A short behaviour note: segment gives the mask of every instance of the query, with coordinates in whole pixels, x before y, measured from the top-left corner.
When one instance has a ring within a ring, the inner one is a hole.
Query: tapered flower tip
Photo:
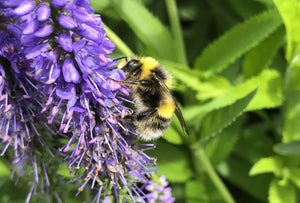
[[[60,15],[58,18],[58,23],[63,27],[67,29],[73,29],[77,27],[77,23],[76,22],[71,16],[67,15]]]
[[[43,38],[41,37],[45,37],[51,34],[53,30],[53,27],[51,25],[47,24],[45,25],[34,33],[35,36]]]
[[[11,8],[16,7],[24,0],[13,0],[15,1],[9,0],[1,0],[0,3],[0,8],[13,7]]]
[[[77,21],[82,23],[83,22],[90,22],[92,20],[92,16],[84,10],[80,9],[73,9],[72,13],[74,17]]]
[[[101,42],[103,39],[103,38],[105,31],[103,30],[95,29],[94,27],[90,26],[87,24],[80,24],[77,31],[79,31],[77,32],[86,38],[89,39],[93,41],[97,41]]]
[[[51,10],[49,5],[45,3],[42,4],[38,7],[36,11],[37,17],[38,20],[40,21],[44,21],[49,19]]]
[[[72,82],[76,84],[80,83],[81,77],[74,64],[72,59],[68,58],[66,58],[62,66],[62,70],[64,78],[66,82]]]
[[[34,33],[38,28],[39,27],[39,23],[38,22],[33,20],[34,21],[30,21],[23,30],[23,34],[27,34],[26,35]]]
[[[46,52],[48,50],[49,44],[45,43],[47,44],[42,44],[35,47],[30,50],[32,51],[30,51],[26,54],[26,58],[29,59],[33,59],[38,56],[42,53]]]
[[[24,0],[26,1],[21,1],[21,2],[18,7],[14,9],[14,13],[17,15],[25,15],[32,11],[36,6],[34,2],[35,1],[28,1]]]
[[[85,9],[88,13],[92,13],[94,12],[94,8],[90,5],[89,0],[77,0],[73,1],[76,2],[76,5]]]
[[[65,6],[66,4],[66,0],[53,0],[51,1],[53,6],[57,8],[60,8]]]
[[[65,32],[61,32],[59,35],[58,41],[60,45],[63,49],[64,51],[71,52],[73,50],[72,45],[72,39],[70,35],[71,34],[69,34]]]

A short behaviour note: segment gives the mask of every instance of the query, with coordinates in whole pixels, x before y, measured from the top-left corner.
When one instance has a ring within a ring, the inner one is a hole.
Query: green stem
[[[136,56],[135,55],[129,47],[114,33],[109,27],[104,24],[104,28],[106,32],[109,39],[113,41],[116,45],[116,46],[124,55],[134,57],[132,56]]]
[[[193,152],[195,152],[195,156],[198,158],[202,165],[205,169],[207,173],[207,174],[215,186],[223,197],[226,203],[235,203],[235,201],[226,187],[220,178],[217,174],[210,162],[208,158],[207,158],[203,149],[197,149]]]
[[[185,51],[184,43],[181,28],[178,13],[177,6],[175,0],[166,0],[166,5],[168,12],[170,22],[173,35],[175,40],[176,46],[177,48],[178,46],[178,58],[182,64],[188,66],[188,64]]]

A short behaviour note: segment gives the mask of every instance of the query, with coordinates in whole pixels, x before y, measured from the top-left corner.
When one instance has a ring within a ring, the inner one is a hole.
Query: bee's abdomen
[[[158,118],[157,116],[153,122],[152,122],[150,126],[152,127],[150,128],[157,129],[163,131],[165,131],[169,126],[171,122],[171,118],[167,119],[166,118],[162,118],[158,116]]]
[[[165,102],[160,105],[157,109],[157,113],[159,117],[167,119],[171,119],[175,111],[175,106],[172,101],[167,101],[169,102]]]
[[[142,138],[143,139],[148,141],[153,140],[157,138],[162,136],[162,135],[169,126],[171,122],[172,119],[170,118],[168,119],[157,116],[158,117],[153,118],[151,122],[149,121],[140,123],[140,125],[138,129],[137,128],[137,132]]]

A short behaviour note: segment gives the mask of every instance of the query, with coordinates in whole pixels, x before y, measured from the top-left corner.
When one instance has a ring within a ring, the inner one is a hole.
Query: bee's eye
[[[122,70],[132,75],[136,75],[141,71],[140,68],[141,64],[140,61],[134,59],[130,60],[122,69],[124,69]]]
[[[127,66],[134,69],[135,68],[141,65],[141,63],[137,60],[133,59],[129,61],[126,66]]]

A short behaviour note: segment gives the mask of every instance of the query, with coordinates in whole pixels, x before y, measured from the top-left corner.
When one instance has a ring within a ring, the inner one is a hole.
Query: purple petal
[[[30,35],[22,35],[21,38],[21,44],[25,46],[29,46],[30,47],[35,46],[40,38],[37,37],[33,35],[29,34]]]
[[[28,59],[32,59],[38,56],[42,53],[46,52],[48,49],[49,44],[45,43],[47,44],[42,44],[35,47],[29,52],[26,54],[26,58]]]
[[[60,33],[58,40],[59,43],[63,49],[64,50],[68,52],[71,52],[72,50],[72,39],[70,35],[64,32]]]
[[[80,82],[81,78],[79,72],[77,71],[72,59],[68,58],[66,59],[65,59],[62,67],[63,75],[66,82],[75,82],[73,83],[78,84]]]
[[[24,27],[23,34],[31,34],[37,30],[38,29],[39,23],[37,21],[33,20],[32,21],[28,23],[26,27],[25,28]]]
[[[73,95],[76,95],[76,91],[75,84],[68,83],[64,88],[58,89],[56,91],[56,95],[62,99],[64,99],[68,100],[72,99]]]
[[[44,3],[42,4],[38,7],[36,11],[37,15],[37,19],[40,21],[44,21],[48,19],[50,15],[51,10],[48,4]]]
[[[79,22],[88,22],[92,20],[92,19],[91,15],[86,12],[85,10],[77,9],[73,9],[73,12],[72,13],[75,19]]]
[[[73,18],[68,15],[60,15],[58,19],[58,23],[63,27],[68,29],[72,29],[78,26],[77,25],[77,24]]]
[[[89,13],[93,13],[94,11],[93,6],[92,8],[89,2],[89,0],[75,0],[72,2],[76,2],[76,5],[80,7],[82,7]]]
[[[53,30],[53,27],[51,25],[47,24],[41,28],[36,32],[35,33],[34,35],[38,37],[45,37],[51,34]]]
[[[15,1],[9,0],[2,0],[0,3],[1,8],[12,7],[16,7],[24,0],[13,0]]]
[[[25,15],[29,13],[34,9],[36,5],[35,6],[34,1],[22,1],[20,5],[15,9],[14,8],[14,13],[17,15]]]
[[[104,50],[106,54],[112,54],[113,51],[116,45],[110,40],[106,37],[105,37],[101,45],[103,50]]]
[[[166,186],[169,184],[167,180],[166,182],[166,178],[163,174],[159,179],[161,183],[161,185],[165,187]]]
[[[95,40],[95,41],[99,40],[101,41],[103,36],[104,35],[97,30],[90,26],[86,24],[80,24],[79,27],[78,33],[79,33],[84,37],[91,40]],[[104,34],[104,29],[103,32]]]
[[[51,76],[50,74],[51,79],[56,79],[60,76],[61,70],[56,64],[55,64],[52,69],[51,72]]]
[[[66,0],[52,0],[52,5],[57,8],[60,8],[66,5]]]
[[[117,81],[121,81],[125,79],[125,74],[122,70],[118,69],[112,69],[114,70],[110,71],[108,77],[116,80]],[[111,88],[112,91],[114,91],[121,88],[121,85],[118,83],[110,79],[109,78],[107,82]]]
[[[75,54],[79,54],[77,53],[82,50],[84,47],[86,43],[84,40],[79,40],[75,42],[74,42],[72,46],[75,53]]]

